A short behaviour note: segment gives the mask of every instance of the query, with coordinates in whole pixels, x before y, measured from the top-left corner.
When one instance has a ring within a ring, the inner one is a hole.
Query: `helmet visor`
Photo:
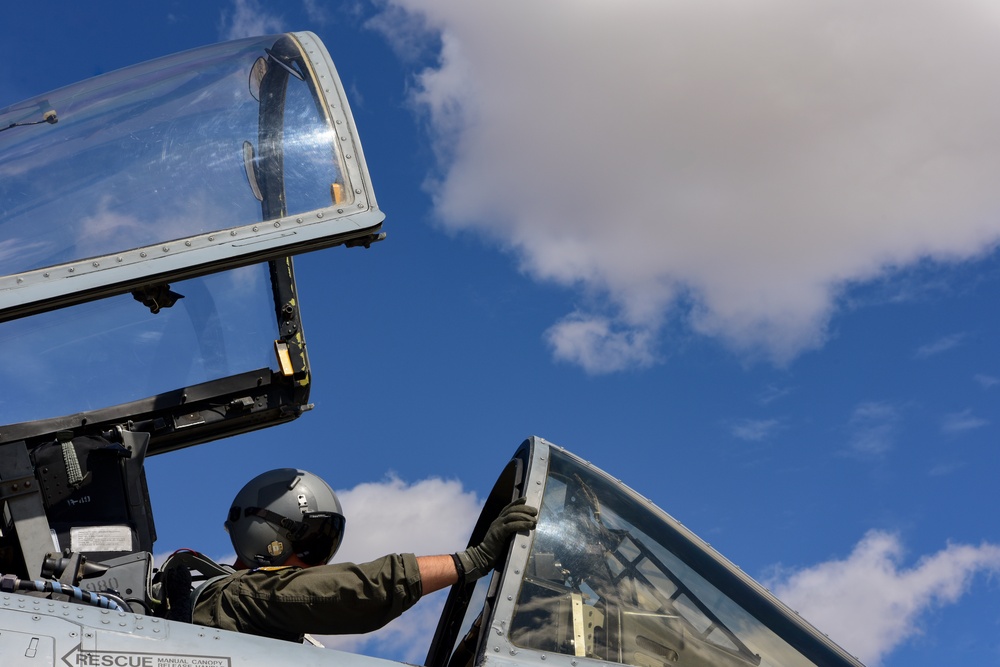
[[[283,516],[265,508],[248,507],[242,512],[245,517],[258,517],[270,524],[289,541],[292,551],[304,562],[308,565],[324,564],[332,558],[342,542],[346,521],[342,514],[334,512],[305,512],[298,521]],[[239,517],[239,508],[233,507],[230,514]]]
[[[293,531],[289,531],[289,538],[293,549],[302,561],[310,565],[318,565],[327,563],[338,550],[343,538],[346,521],[341,514],[333,512],[309,512],[303,514],[301,520]]]

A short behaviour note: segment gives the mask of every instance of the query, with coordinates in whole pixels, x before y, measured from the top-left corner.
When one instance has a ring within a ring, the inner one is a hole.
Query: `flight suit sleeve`
[[[199,596],[194,609],[194,623],[282,639],[299,640],[304,633],[325,635],[365,633],[382,627],[415,604],[422,594],[421,581],[414,554],[397,554],[360,564],[346,563],[300,568],[261,569],[240,571],[208,586]]]

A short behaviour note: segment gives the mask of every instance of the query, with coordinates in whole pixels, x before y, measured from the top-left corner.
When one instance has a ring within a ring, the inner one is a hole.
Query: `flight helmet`
[[[237,555],[249,567],[282,565],[293,553],[309,565],[319,565],[328,562],[338,549],[343,537],[345,522],[341,505],[334,491],[319,476],[292,467],[266,472],[249,481],[236,496],[230,509],[225,525]]]

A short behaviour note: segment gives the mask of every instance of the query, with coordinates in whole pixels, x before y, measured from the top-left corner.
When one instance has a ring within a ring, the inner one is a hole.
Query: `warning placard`
[[[85,651],[76,648],[62,659],[68,667],[231,667],[231,661],[230,657],[165,654],[138,653],[109,651]]]
[[[108,525],[106,526],[74,527],[70,530],[71,549],[75,552],[82,552],[97,551],[101,552],[112,551],[131,551],[133,544],[131,529],[126,525]]]

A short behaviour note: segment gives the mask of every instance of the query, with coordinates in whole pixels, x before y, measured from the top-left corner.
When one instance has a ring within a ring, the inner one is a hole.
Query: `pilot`
[[[340,503],[332,489],[319,477],[303,470],[287,468],[265,472],[247,483],[235,498],[225,524],[237,555],[236,572],[210,581],[194,596],[193,621],[198,624],[293,641],[302,641],[304,634],[354,634],[377,630],[410,608],[421,596],[460,582],[466,583],[487,574],[505,552],[511,535],[535,528],[537,510],[518,499],[506,506],[490,526],[482,543],[455,554],[427,556],[392,554],[367,563],[328,563],[340,546],[346,525]]]

